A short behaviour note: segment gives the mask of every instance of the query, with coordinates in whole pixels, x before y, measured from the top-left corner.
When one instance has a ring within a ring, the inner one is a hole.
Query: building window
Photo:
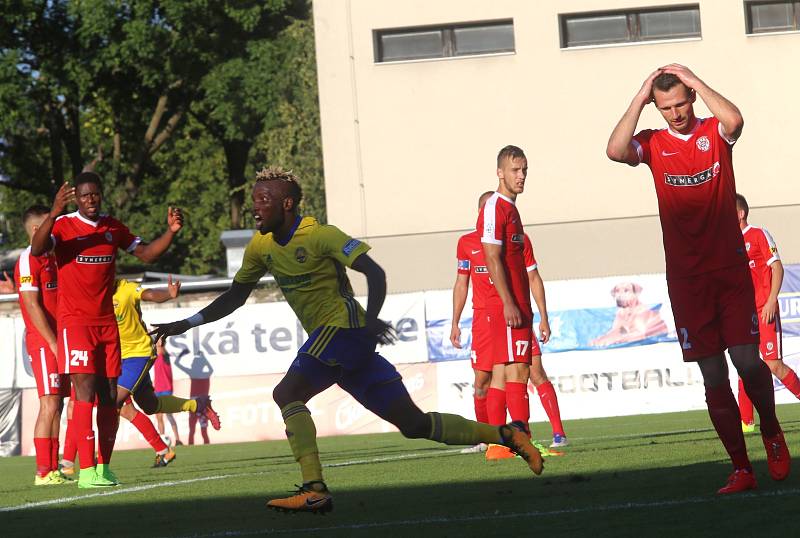
[[[619,11],[596,12],[559,15],[560,23],[561,47],[566,48],[676,39],[697,38],[701,37],[699,5],[682,6]]]
[[[513,21],[508,20],[474,23],[452,24],[409,28],[374,30],[375,63],[409,60],[427,59],[511,52],[515,52]]]
[[[776,1],[746,1],[745,6],[747,30],[747,34],[770,33],[800,30],[800,1]]]

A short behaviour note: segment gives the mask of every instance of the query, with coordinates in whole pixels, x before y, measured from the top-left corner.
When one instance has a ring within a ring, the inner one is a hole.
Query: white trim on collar
[[[753,226],[748,224],[743,230],[742,228],[742,233],[743,235],[749,231],[752,227]]]
[[[494,192],[496,193],[494,194],[500,198],[505,200],[513,205],[515,205],[515,200],[512,199],[498,192]]]
[[[699,118],[696,118],[696,121],[690,132],[688,134],[684,134],[678,133],[672,130],[668,124],[667,131],[668,133],[673,136],[684,141],[688,141],[694,134],[701,124],[702,124],[703,120]]]
[[[82,216],[79,211],[75,211],[75,212],[65,215],[67,217],[74,217],[85,223],[90,226],[97,227],[100,221],[104,217],[108,215],[102,213],[97,221],[93,221]]]

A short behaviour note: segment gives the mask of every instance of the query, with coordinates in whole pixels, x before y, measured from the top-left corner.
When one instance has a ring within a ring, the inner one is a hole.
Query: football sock
[[[158,405],[154,414],[159,413],[167,413],[188,412],[193,413],[197,411],[197,401],[193,399],[186,399],[177,397],[170,395],[158,397]]]
[[[52,470],[58,470],[59,438],[57,437],[53,438],[50,438],[51,445],[50,462],[50,466]]]
[[[553,434],[565,435],[560,415],[560,410],[557,395],[553,386],[549,380],[536,387],[542,406],[546,413],[551,424]]]
[[[506,401],[509,413],[512,421],[520,421],[528,427],[530,416],[530,407],[527,389],[527,383],[511,382],[506,382]]]
[[[73,418],[72,420],[74,429],[73,434],[80,460],[80,469],[84,469],[94,467],[95,437],[92,428],[92,415],[93,405],[91,402],[75,401],[73,411]]]
[[[44,477],[52,470],[51,465],[51,438],[34,438],[34,443],[36,458],[37,475]]]
[[[157,453],[167,452],[168,448],[150,420],[144,413],[136,412],[136,415],[130,421],[137,430],[141,433],[144,438]]]
[[[768,367],[764,362],[759,360],[758,365],[754,372],[750,372],[748,376],[742,378],[745,389],[755,408],[759,415],[759,420],[761,433],[768,437],[776,435],[781,431],[775,410],[774,395],[774,391],[771,372]]]
[[[784,378],[780,380],[783,385],[796,397],[800,400],[800,380],[797,375],[795,371],[789,368],[787,373]]]
[[[112,406],[98,405],[97,410],[98,450],[97,464],[109,464],[114,446],[119,423],[119,416],[117,406]]]
[[[738,384],[738,402],[741,420],[743,423],[750,424],[754,424],[754,418],[753,405],[746,392],[742,379],[739,377]]]
[[[489,425],[498,426],[506,424],[506,394],[504,390],[490,387],[488,391],[486,400],[488,420]]]
[[[741,429],[739,413],[735,399],[728,383],[724,382],[721,386],[711,388],[706,386],[706,398],[709,416],[718,434],[736,469],[752,469],[746,450],[745,440]]]
[[[77,447],[75,435],[75,428],[73,419],[67,419],[67,426],[65,436],[65,442],[63,452],[63,458],[65,461],[74,462],[77,454]]]
[[[450,445],[474,445],[480,443],[501,443],[502,439],[498,427],[469,420],[458,415],[434,412],[426,413],[431,419],[431,431],[428,439]]]
[[[321,465],[316,439],[316,428],[310,413],[304,402],[295,401],[282,408],[281,413],[286,426],[285,432],[295,459],[300,464],[303,483],[323,481]]]
[[[489,423],[487,405],[487,396],[482,397],[474,396],[474,405],[476,420],[482,423]]]

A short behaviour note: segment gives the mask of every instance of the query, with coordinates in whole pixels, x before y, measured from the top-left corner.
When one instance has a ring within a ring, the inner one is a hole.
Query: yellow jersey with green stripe
[[[274,238],[272,233],[262,235],[256,232],[245,250],[242,265],[234,278],[237,283],[254,284],[266,273],[271,273],[307,333],[322,326],[349,328],[363,327],[365,323],[365,311],[355,299],[345,268],[351,266],[354,260],[370,248],[367,244],[351,237],[332,225],[322,225],[313,217],[298,217],[287,241],[283,245]]]
[[[152,353],[152,340],[143,321],[140,306],[143,289],[140,284],[122,279],[118,279],[115,284],[115,291],[113,297],[113,305],[119,332],[122,359],[137,357],[150,357]]]

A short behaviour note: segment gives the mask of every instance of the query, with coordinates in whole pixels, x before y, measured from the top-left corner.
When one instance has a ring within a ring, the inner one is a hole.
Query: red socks
[[[489,424],[487,405],[487,396],[482,397],[474,396],[474,405],[476,420],[481,423]]]
[[[59,439],[58,437],[50,439],[51,444],[50,463],[52,470],[58,470]]]
[[[718,434],[736,469],[752,469],[747,453],[745,442],[740,423],[737,404],[729,385],[725,382],[720,386],[712,388],[706,387],[706,399],[710,418]]]
[[[556,393],[551,381],[547,381],[536,387],[542,406],[546,413],[551,424],[553,434],[565,435],[560,415],[560,410]]]
[[[65,436],[65,441],[63,453],[63,458],[65,461],[74,462],[77,454],[77,448],[75,436],[74,437],[75,428],[73,424],[73,419],[67,419],[67,426]]]
[[[488,391],[486,401],[488,420],[489,425],[500,426],[506,423],[506,391],[499,389],[490,387]]]
[[[530,407],[527,389],[527,382],[522,383],[516,382],[506,382],[506,404],[512,421],[519,421],[523,423],[527,430],[530,418]]]
[[[92,428],[92,415],[93,405],[91,402],[75,401],[73,411],[73,438],[76,444],[80,460],[80,469],[86,469],[94,466],[95,439],[94,432]]]
[[[767,365],[763,361],[759,361],[758,367],[747,378],[742,377],[743,385],[759,416],[760,429],[762,434],[767,437],[771,437],[778,434],[781,430],[775,411],[774,392],[771,373]]]
[[[144,438],[157,453],[167,452],[168,448],[150,420],[147,415],[137,412],[133,419],[130,421],[137,430],[141,433]]]
[[[98,405],[97,410],[98,444],[98,451],[97,464],[109,464],[115,443],[117,431],[119,423],[119,415],[116,406],[108,406]]]
[[[740,415],[742,423],[750,424],[754,424],[754,414],[753,405],[745,390],[743,382],[741,378],[738,379],[738,402]]]
[[[49,438],[34,438],[34,444],[36,456],[37,475],[43,477],[50,473],[53,468],[51,464],[51,448],[52,440]]]
[[[796,397],[800,400],[800,380],[797,375],[795,371],[790,368],[784,378],[780,380],[783,385]]]

